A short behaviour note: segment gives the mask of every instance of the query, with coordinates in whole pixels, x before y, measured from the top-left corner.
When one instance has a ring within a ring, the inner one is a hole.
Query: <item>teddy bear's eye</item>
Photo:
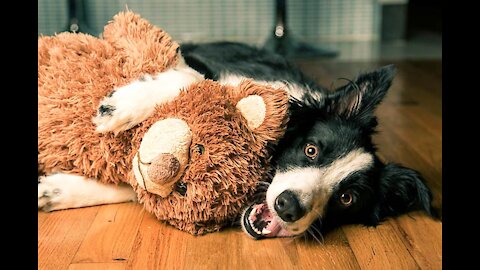
[[[179,193],[180,195],[185,196],[185,195],[187,191],[187,185],[185,183],[181,182],[177,182],[175,185],[175,191]]]
[[[198,154],[202,155],[203,154],[205,150],[203,145],[199,144],[196,144],[195,146],[195,150]]]

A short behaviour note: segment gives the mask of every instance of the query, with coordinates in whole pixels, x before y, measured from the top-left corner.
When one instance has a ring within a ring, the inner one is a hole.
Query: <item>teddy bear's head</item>
[[[141,202],[145,204],[147,210],[156,214],[157,217],[191,233],[200,234],[218,229],[227,222],[238,216],[242,208],[250,201],[259,181],[265,180],[269,166],[270,147],[283,134],[286,120],[288,99],[287,95],[283,90],[275,89],[245,81],[237,87],[220,85],[216,82],[207,80],[193,85],[184,91],[173,101],[158,108],[154,116],[142,123],[142,138],[138,138],[140,145],[133,159],[133,176],[130,184],[136,188]]]

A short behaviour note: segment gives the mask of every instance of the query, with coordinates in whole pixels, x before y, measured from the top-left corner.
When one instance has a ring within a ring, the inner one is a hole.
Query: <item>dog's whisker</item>
[[[323,244],[325,241],[320,229],[322,225],[322,216],[320,212],[316,209],[312,209],[312,211],[318,215],[318,217],[316,221],[315,222],[311,224],[309,229],[314,230],[318,235],[321,239]],[[318,223],[318,228],[316,223]]]
[[[315,225],[311,225],[310,228],[314,230],[320,235],[321,235],[321,233],[319,229],[319,227],[318,229]]]
[[[321,239],[321,242],[324,243],[325,241],[325,240],[322,233],[321,232],[318,228],[315,227],[317,226],[312,225],[310,228],[310,229],[315,230],[315,231]]]
[[[307,229],[307,231],[319,244],[323,244],[323,242],[318,239],[313,232],[309,229]]]

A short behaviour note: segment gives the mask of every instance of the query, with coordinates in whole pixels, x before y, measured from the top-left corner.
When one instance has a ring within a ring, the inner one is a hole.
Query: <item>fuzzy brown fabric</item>
[[[156,74],[176,64],[178,44],[172,41],[169,35],[132,12],[122,12],[115,16],[113,20],[105,27],[102,40],[85,34],[62,33],[52,37],[39,37],[38,45],[38,158],[40,173],[49,174],[60,171],[83,175],[100,181],[117,183],[125,180],[118,177],[127,175],[130,169],[132,146],[130,134],[126,133],[115,137],[111,134],[100,135],[94,132],[95,127],[92,120],[96,113],[100,101],[116,87],[122,86],[138,78],[143,74]]]
[[[124,12],[117,15],[105,28],[102,39],[82,34],[63,33],[52,37],[40,37],[38,43],[38,85],[39,125],[38,152],[39,173],[47,175],[58,171],[85,176],[106,183],[128,182],[133,186],[146,210],[180,229],[193,234],[202,234],[220,229],[239,215],[241,209],[249,204],[259,181],[266,180],[271,148],[284,133],[287,119],[288,96],[285,91],[262,86],[246,81],[237,87],[223,86],[208,80],[191,85],[172,101],[157,107],[154,115],[135,127],[116,136],[111,133],[103,134],[96,133],[92,120],[100,101],[113,89],[136,79],[145,73],[154,74],[176,64],[178,45],[164,32],[131,12]],[[187,188],[186,195],[175,191],[164,198],[146,191],[137,185],[132,168],[132,161],[139,148],[143,136],[155,122],[170,117],[185,120],[192,132],[189,162],[180,180]],[[235,106],[240,99],[249,95],[260,95],[266,104],[266,120],[257,128],[251,131],[246,121]],[[203,154],[197,151],[196,144],[202,144],[204,148]]]

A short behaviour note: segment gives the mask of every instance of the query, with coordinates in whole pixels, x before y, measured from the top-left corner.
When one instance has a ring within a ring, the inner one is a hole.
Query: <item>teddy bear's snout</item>
[[[187,166],[189,161],[190,146],[192,142],[192,133],[189,126],[184,120],[176,118],[167,118],[158,121],[151,125],[143,137],[138,151],[133,160],[133,169],[136,181],[140,187],[151,193],[164,197],[168,196],[172,192],[175,182],[179,180]]]
[[[180,171],[181,164],[175,156],[169,153],[161,153],[155,158],[151,162],[148,168],[148,175],[151,181],[161,185],[168,183],[176,177]]]

